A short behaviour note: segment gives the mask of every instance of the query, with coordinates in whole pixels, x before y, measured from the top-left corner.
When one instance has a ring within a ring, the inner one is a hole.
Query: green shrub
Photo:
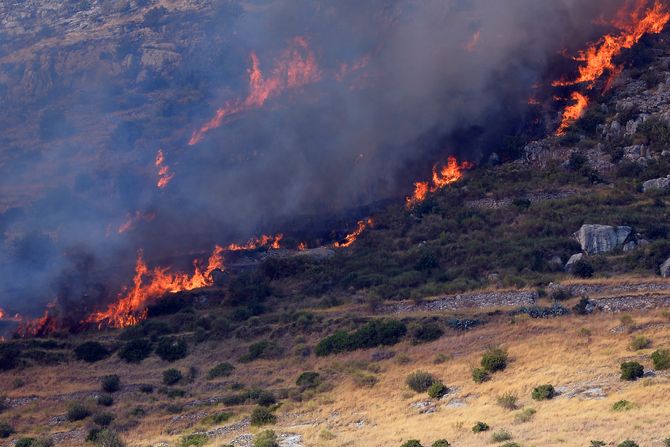
[[[108,393],[112,393],[117,392],[120,388],[120,379],[118,375],[108,375],[102,377],[101,382],[101,386],[102,390]]]
[[[108,407],[114,404],[114,400],[111,394],[101,394],[96,397],[96,403],[100,406],[104,406]]]
[[[139,387],[139,391],[146,394],[150,394],[154,392],[154,386],[150,384],[140,384]]]
[[[119,351],[118,356],[122,359],[129,363],[140,363],[152,353],[152,343],[146,339],[135,339],[137,340],[132,340],[124,344]]]
[[[590,446],[591,447],[604,447],[607,445],[604,441],[598,440],[592,440]]]
[[[450,390],[441,382],[436,380],[432,384],[428,389],[428,393],[429,397],[434,398],[440,398],[447,394]]]
[[[84,419],[91,415],[90,410],[84,405],[80,403],[72,403],[68,408],[66,416],[69,422],[79,421]]]
[[[645,349],[651,346],[651,340],[648,338],[644,336],[640,335],[633,338],[630,343],[630,349],[634,351]]]
[[[207,376],[208,379],[213,379],[221,377],[227,377],[231,375],[235,368],[233,365],[227,362],[222,362],[213,367],[208,373]]]
[[[277,418],[270,409],[264,406],[258,406],[253,409],[250,418],[250,423],[255,426],[259,426],[276,423]]]
[[[175,384],[179,382],[183,377],[181,371],[176,369],[172,368],[164,371],[162,380],[164,385],[170,386]]]
[[[510,410],[514,410],[517,408],[518,396],[511,392],[506,392],[496,398],[498,405],[506,409]]]
[[[507,366],[508,356],[507,352],[501,348],[489,348],[484,354],[481,360],[481,367],[487,372],[491,373],[504,370]]]
[[[620,367],[621,373],[620,380],[629,381],[634,381],[644,376],[644,368],[640,363],[636,362],[623,362]]]
[[[533,418],[536,413],[536,410],[532,408],[526,408],[516,414],[515,417],[515,422],[518,423],[525,423],[529,422]]]
[[[548,400],[552,399],[556,393],[554,387],[550,384],[544,384],[546,385],[541,385],[533,389],[532,394],[532,398],[537,401]]]
[[[342,331],[336,333],[321,340],[315,347],[315,354],[318,356],[325,356],[338,353],[370,348],[381,346],[388,346],[396,344],[404,337],[407,331],[407,327],[401,322],[394,320],[374,320],[367,323],[356,331],[349,333]]]
[[[475,424],[472,428],[472,432],[475,433],[479,433],[487,431],[490,429],[489,425],[485,423],[480,421]]]
[[[579,278],[591,278],[594,274],[595,271],[593,265],[589,262],[585,260],[579,260],[572,265],[572,274]]]
[[[186,357],[188,353],[188,347],[185,341],[171,337],[164,337],[160,339],[156,348],[156,354],[164,361],[172,362]]]
[[[78,360],[82,360],[91,363],[96,362],[107,358],[110,354],[109,350],[105,346],[98,342],[92,341],[88,341],[77,346],[74,351],[75,355]]]
[[[490,376],[488,372],[482,368],[474,368],[472,372],[472,378],[474,382],[480,384],[485,382],[489,380]]]
[[[631,440],[626,440],[616,446],[619,447],[639,447],[639,445],[635,442]]]
[[[499,447],[520,447],[520,445],[518,443],[514,442],[508,442],[503,444]]]
[[[423,447],[419,440],[409,440],[408,441],[402,444],[401,447]]]
[[[321,382],[320,374],[316,372],[310,371],[306,371],[301,374],[296,381],[296,385],[300,387],[301,389],[316,388]]]
[[[632,402],[625,400],[621,400],[619,401],[618,401],[612,405],[612,411],[619,412],[627,411],[631,410],[635,408],[635,406]]]
[[[668,438],[666,438],[663,442],[664,446],[666,447],[670,447],[670,437]]]
[[[254,440],[253,447],[279,447],[278,438],[275,432],[271,430],[266,430],[259,433]]]
[[[15,431],[13,427],[10,425],[6,423],[2,422],[0,422],[0,438],[7,438],[12,435]]]
[[[103,429],[104,428],[98,427],[94,427],[89,430],[85,439],[86,442],[91,442],[95,443],[97,440],[98,436]]]
[[[409,388],[418,393],[427,392],[436,380],[432,374],[422,371],[416,371],[408,376],[406,379],[406,383]]]
[[[192,434],[182,437],[180,443],[180,447],[200,447],[205,445],[209,440],[206,434],[199,433],[197,434]]]
[[[431,322],[414,322],[409,327],[409,333],[412,338],[413,343],[417,344],[431,342],[440,338],[445,333],[437,323]]]
[[[221,424],[229,420],[234,414],[230,412],[220,412],[209,416],[205,419],[206,422],[210,424],[215,425]]]
[[[263,340],[252,344],[248,348],[248,353],[239,358],[240,362],[246,363],[259,359],[271,359],[278,358],[281,354],[281,350],[275,342],[266,340]]]
[[[431,447],[449,447],[452,445],[445,439],[441,439],[434,442]]]
[[[512,439],[512,437],[510,433],[503,429],[493,433],[491,437],[493,443],[494,442],[495,443],[507,441]]]
[[[355,371],[352,377],[354,383],[357,387],[362,388],[371,388],[375,386],[379,381],[379,380],[375,375],[366,373],[362,371]]]
[[[670,369],[670,349],[663,349],[661,350],[656,350],[651,356],[655,370],[665,370]]]
[[[26,437],[17,440],[16,444],[15,442],[15,447],[33,447],[35,444],[37,440],[36,438]]]
[[[103,427],[105,427],[111,424],[115,418],[113,414],[105,412],[101,412],[103,413],[98,413],[93,416],[93,422]]]

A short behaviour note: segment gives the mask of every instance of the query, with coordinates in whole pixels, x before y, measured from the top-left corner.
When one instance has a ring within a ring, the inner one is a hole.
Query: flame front
[[[582,117],[588,106],[589,102],[587,97],[578,92],[574,92],[571,94],[574,103],[566,108],[563,113],[561,123],[556,133],[558,135],[564,135],[569,127],[575,122]]]
[[[273,249],[281,249],[281,241],[283,238],[283,234],[279,233],[273,236],[263,235],[258,238],[254,238],[250,239],[247,243],[243,244],[237,244],[233,243],[224,248],[229,251],[240,251],[253,250],[267,247]]]
[[[120,296],[116,302],[110,305],[106,311],[93,313],[83,322],[88,323],[95,323],[100,327],[125,327],[134,325],[145,319],[147,315],[147,305],[152,301],[168,293],[175,293],[204,287],[212,285],[212,272],[217,269],[224,270],[223,255],[224,249],[217,245],[208,260],[207,268],[203,269],[199,266],[198,261],[194,260],[194,271],[192,275],[185,273],[170,273],[169,268],[157,267],[150,270],[144,261],[142,250],[138,254],[132,288]]]
[[[357,228],[351,233],[346,236],[344,242],[336,242],[332,245],[336,248],[344,248],[349,247],[355,243],[358,238],[368,226],[373,226],[374,222],[371,218],[367,218],[369,219],[359,221],[357,224]]]
[[[281,95],[286,90],[299,88],[308,84],[316,82],[322,77],[314,55],[305,39],[297,36],[293,41],[291,46],[280,58],[270,76],[265,78],[260,68],[260,60],[254,51],[250,54],[251,64],[249,71],[249,91],[246,99],[230,101],[218,110],[213,118],[192,134],[188,144],[195,145],[203,139],[206,133],[221,126],[227,119],[244,112],[262,107],[268,99]]]
[[[438,169],[437,164],[433,169],[432,177],[431,181],[419,182],[415,183],[415,190],[412,196],[406,198],[406,207],[410,208],[426,200],[429,193],[434,193],[449,185],[457,182],[461,180],[463,176],[463,170],[472,169],[474,164],[466,161],[459,164],[456,158],[452,156],[448,158],[447,164]]]
[[[165,188],[170,182],[174,177],[174,173],[172,172],[167,164],[165,164],[165,157],[162,149],[159,149],[156,156],[154,165],[157,169],[157,174],[158,178],[157,183],[157,187],[161,189]]]
[[[44,337],[56,331],[57,325],[55,318],[50,313],[48,308],[41,317],[30,320],[25,320],[21,322],[17,331],[20,336],[25,337],[31,336],[36,337]]]

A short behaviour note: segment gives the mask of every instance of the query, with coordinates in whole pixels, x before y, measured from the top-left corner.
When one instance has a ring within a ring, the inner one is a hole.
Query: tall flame
[[[569,127],[575,122],[582,117],[588,106],[589,102],[587,97],[578,92],[574,92],[571,94],[574,103],[566,108],[563,113],[561,123],[556,133],[558,135],[564,135]]]
[[[425,201],[429,193],[434,193],[449,185],[457,182],[461,180],[463,176],[463,170],[469,169],[473,169],[473,164],[466,161],[459,163],[455,157],[451,156],[448,160],[447,164],[438,169],[437,165],[433,167],[432,179],[429,181],[415,183],[415,190],[412,196],[406,198],[406,207],[410,208],[421,202]]]
[[[286,90],[299,88],[308,84],[316,82],[322,77],[314,55],[305,39],[301,37],[295,37],[292,42],[292,46],[283,53],[269,77],[265,78],[260,68],[260,60],[254,51],[250,54],[251,64],[249,71],[249,91],[247,97],[242,100],[238,99],[227,102],[224,106],[218,109],[214,117],[193,133],[188,144],[193,145],[199,143],[210,130],[220,127],[228,119],[243,112],[263,107],[267,100],[280,95]]]
[[[43,316],[35,319],[22,321],[16,333],[23,337],[31,336],[36,337],[43,337],[53,333],[57,327],[56,319],[50,314],[49,309],[44,311]]]
[[[190,275],[186,273],[171,273],[168,268],[156,267],[150,270],[144,261],[142,250],[138,254],[132,288],[121,295],[115,303],[110,304],[106,311],[91,314],[84,322],[89,323],[96,323],[100,327],[125,327],[137,324],[147,317],[147,306],[151,301],[169,293],[175,293],[210,286],[213,282],[211,276],[213,271],[217,269],[224,270],[223,255],[224,249],[217,245],[208,260],[207,268],[203,269],[199,266],[198,261],[194,260],[194,272]]]
[[[346,236],[343,242],[336,242],[332,245],[336,248],[344,248],[349,247],[355,243],[358,238],[368,226],[373,226],[374,222],[371,218],[367,218],[369,219],[359,221],[357,224],[357,228],[351,233]]]
[[[157,174],[158,178],[157,183],[157,187],[161,189],[165,188],[170,182],[174,178],[174,173],[172,172],[167,164],[165,164],[165,157],[162,149],[159,149],[156,156],[154,164],[157,169]]]

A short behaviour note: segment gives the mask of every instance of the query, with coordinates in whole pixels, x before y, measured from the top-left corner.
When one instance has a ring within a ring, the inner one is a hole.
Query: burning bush
[[[188,347],[185,341],[172,337],[164,337],[159,340],[156,350],[156,354],[164,361],[172,362],[186,357],[188,353]]]
[[[110,354],[109,350],[105,346],[98,342],[93,341],[89,341],[81,344],[75,348],[74,352],[77,359],[82,360],[86,362],[93,363],[107,358]]]
[[[129,363],[140,363],[151,354],[153,348],[151,342],[145,339],[138,339],[136,340],[132,340],[124,344],[118,353],[119,357]]]

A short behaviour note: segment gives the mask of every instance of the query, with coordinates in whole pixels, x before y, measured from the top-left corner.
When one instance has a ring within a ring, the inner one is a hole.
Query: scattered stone
[[[445,296],[435,300],[419,304],[407,302],[395,305],[387,306],[383,311],[389,313],[402,313],[416,311],[425,311],[429,312],[438,311],[443,311],[474,308],[499,307],[516,307],[533,305],[538,298],[537,291],[516,291],[485,292],[453,295],[449,296]]]
[[[666,176],[668,177],[654,179],[643,182],[643,190],[645,193],[650,191],[657,190],[666,190],[670,189],[670,175]]]
[[[431,414],[436,412],[437,410],[435,402],[431,401],[421,401],[410,404],[410,408],[417,410],[419,414]]]
[[[613,227],[615,226],[584,224],[574,236],[580,244],[584,252],[588,255],[595,255],[607,253],[618,249],[622,249],[627,242],[635,241],[631,237],[633,234],[632,228],[627,226]]]

